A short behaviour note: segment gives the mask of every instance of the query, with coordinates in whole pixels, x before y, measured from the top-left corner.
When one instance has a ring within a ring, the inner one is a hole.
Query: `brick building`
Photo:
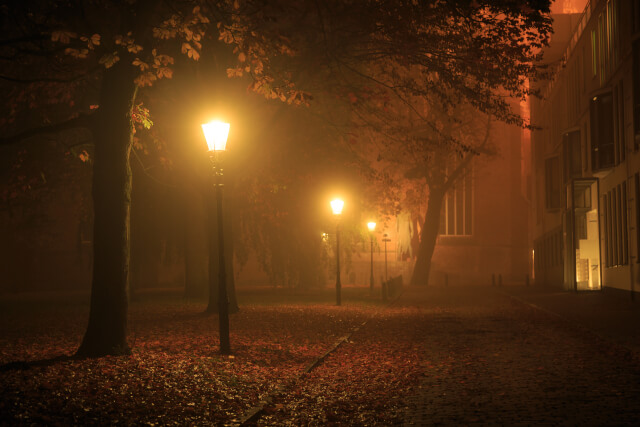
[[[542,129],[532,134],[533,190],[534,203],[530,227],[533,233],[534,267],[535,281],[577,290],[597,290],[603,288],[637,292],[640,275],[640,91],[640,2],[619,0],[590,0],[581,14],[556,15],[556,35],[544,57],[552,71],[550,79],[539,84],[543,100],[531,100],[531,120]]]

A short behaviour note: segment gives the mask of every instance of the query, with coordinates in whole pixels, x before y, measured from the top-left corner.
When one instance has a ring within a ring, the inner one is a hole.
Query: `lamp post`
[[[389,237],[388,239],[388,234],[386,232],[383,236],[384,247],[384,251],[385,273],[385,279],[382,286],[382,295],[383,301],[387,301],[388,289],[388,279],[387,256],[387,242],[388,242],[392,241]]]
[[[383,236],[384,248],[385,272],[385,281],[389,280],[388,279],[387,256],[387,242],[390,242],[391,240],[392,239],[388,238],[388,234],[386,232]]]
[[[374,222],[369,222],[368,221],[367,226],[370,232],[370,247],[371,253],[370,274],[370,295],[373,295],[374,282],[373,265],[373,233],[377,224]]]
[[[223,182],[222,184],[223,170],[221,166],[221,153],[225,151],[230,124],[217,121],[213,121],[202,125],[203,130],[207,144],[214,178],[214,184],[216,199],[218,242],[218,306],[219,320],[220,354],[231,354],[229,330],[229,304],[227,292],[226,269],[224,251],[224,234],[222,204]],[[212,273],[213,267],[210,262],[210,283],[213,279]],[[210,233],[210,248],[214,247]]]
[[[341,305],[341,292],[340,269],[340,247],[339,224],[339,219],[343,209],[344,205],[344,201],[340,199],[335,199],[330,202],[333,213],[337,217],[336,226],[336,305],[339,306]]]

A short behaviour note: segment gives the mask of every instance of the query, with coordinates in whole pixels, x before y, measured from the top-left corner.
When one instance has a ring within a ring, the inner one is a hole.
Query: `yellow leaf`
[[[246,60],[246,56],[242,51],[238,56],[239,63],[240,62],[245,62]]]
[[[238,68],[228,68],[226,71],[229,78],[237,77],[241,77],[243,73],[242,69]]]
[[[137,85],[141,87],[150,86],[154,83],[152,82],[158,79],[157,78],[153,73],[147,72],[138,76],[134,81]]]
[[[135,66],[139,67],[141,71],[144,71],[149,68],[149,65],[138,58],[137,58],[131,63]]]
[[[88,49],[84,49],[80,50],[73,48],[66,48],[64,53],[75,58],[86,58],[88,53]]]
[[[142,46],[132,43],[131,43],[127,46],[127,50],[132,53],[137,53],[144,49],[142,47]]]
[[[171,69],[167,67],[162,67],[164,68],[160,68],[157,70],[157,74],[158,78],[172,78],[172,71]]]
[[[57,41],[63,43],[69,43],[71,39],[71,38],[75,38],[77,37],[75,33],[68,31],[61,30],[57,31],[53,31],[52,33],[51,40],[55,42]]]
[[[105,68],[109,68],[111,67],[120,59],[117,52],[114,52],[109,54],[105,54],[100,58],[99,63],[105,66]]]
[[[188,56],[194,60],[197,61],[199,60],[200,54],[194,49],[193,49],[188,52]]]

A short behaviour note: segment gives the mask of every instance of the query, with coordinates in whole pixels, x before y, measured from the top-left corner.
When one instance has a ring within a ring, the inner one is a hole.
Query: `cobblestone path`
[[[408,425],[640,425],[640,361],[638,355],[553,314],[533,307],[491,288],[433,288],[423,291],[408,289],[398,304],[418,307],[424,314],[424,324],[417,325],[416,339],[422,340],[424,347],[423,360],[424,376],[417,391],[410,399],[405,421]]]

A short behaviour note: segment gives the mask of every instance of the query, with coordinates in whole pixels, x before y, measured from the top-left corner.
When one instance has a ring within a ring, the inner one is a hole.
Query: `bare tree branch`
[[[92,114],[83,114],[65,121],[49,125],[29,129],[11,136],[0,138],[0,146],[5,146],[19,143],[29,138],[39,135],[54,133],[66,130],[78,128],[85,128],[91,125]]]

